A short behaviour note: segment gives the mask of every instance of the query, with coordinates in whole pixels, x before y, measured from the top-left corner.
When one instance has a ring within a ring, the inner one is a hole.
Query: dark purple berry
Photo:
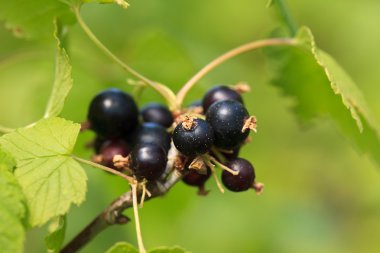
[[[99,150],[99,154],[103,157],[102,158],[101,164],[115,169],[113,162],[113,157],[116,155],[126,156],[131,152],[130,148],[125,141],[121,140],[106,140],[101,146]]]
[[[95,96],[95,98],[91,101],[88,113],[88,120],[92,129],[99,135],[104,137],[111,138],[124,136],[136,127],[138,122],[138,111],[137,106],[132,97],[126,93],[114,88],[112,88],[104,91]]]
[[[92,146],[96,154],[99,154],[100,150],[102,146],[107,140],[105,137],[100,136],[96,136],[94,140],[91,144],[91,148]]]
[[[164,172],[166,167],[167,159],[166,153],[163,148],[155,144],[151,143],[146,143],[144,144],[140,144],[134,147],[130,155],[131,159],[131,168],[134,174],[139,182],[145,178],[149,181],[154,180],[160,177],[160,175]]]
[[[252,187],[255,179],[255,175],[254,168],[249,161],[241,158],[236,158],[238,159],[231,160],[227,165],[230,169],[235,171],[239,171],[239,175],[234,175],[229,172],[225,170],[222,173],[222,181],[225,187],[231,191],[238,192],[245,191]]]
[[[225,100],[214,103],[208,110],[206,114],[206,119],[210,124],[214,130],[215,138],[215,146],[225,149],[232,149],[237,147],[241,145],[243,141],[247,138],[249,134],[249,130],[242,131],[245,121],[250,117],[244,105],[239,102],[232,100]]]
[[[145,123],[136,129],[131,137],[133,145],[136,145],[146,143],[152,143],[161,146],[166,152],[170,149],[171,141],[171,137],[164,127],[156,123],[150,122],[149,123]]]
[[[163,126],[163,127],[168,128],[172,125],[173,121],[173,117],[172,114],[167,107],[157,103],[151,103],[147,105],[141,110],[141,114],[144,122],[153,122]]]
[[[243,100],[240,94],[229,87],[220,85],[221,86],[216,86],[211,89],[207,92],[203,98],[202,103],[202,105],[205,113],[208,109],[213,103],[220,101],[227,100],[234,100],[239,102],[243,104]]]
[[[207,174],[201,174],[196,171],[197,170],[191,169],[189,170],[187,174],[183,177],[182,181],[188,185],[193,186],[202,187],[209,178],[211,174],[211,171],[208,167],[207,169]]]
[[[210,125],[204,120],[196,118],[187,120],[178,124],[173,133],[173,142],[176,148],[183,154],[187,156],[194,156],[203,154],[209,151],[213,144],[214,140],[214,135],[213,130]]]

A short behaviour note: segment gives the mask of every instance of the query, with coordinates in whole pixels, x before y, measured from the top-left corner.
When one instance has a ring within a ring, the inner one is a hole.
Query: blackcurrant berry
[[[88,121],[90,122],[91,128],[99,135],[106,137],[119,137],[125,135],[136,127],[138,120],[138,111],[137,106],[132,97],[126,93],[114,88],[112,88],[104,91],[95,96],[95,98],[91,101],[88,113]]]
[[[113,161],[113,157],[116,155],[126,156],[131,152],[130,148],[124,140],[119,140],[115,139],[117,140],[108,140],[104,142],[100,148],[99,153],[102,156],[101,163],[102,164],[108,167],[110,167],[116,169],[114,166]]]
[[[91,144],[91,148],[92,146],[96,154],[99,154],[100,150],[102,146],[107,140],[105,137],[100,136],[96,136],[94,140]]]
[[[222,181],[225,187],[231,191],[238,192],[245,191],[252,187],[255,179],[255,175],[254,168],[250,162],[246,160],[241,158],[236,158],[238,159],[231,160],[227,165],[230,169],[235,171],[239,171],[239,175],[234,175],[229,172],[225,170],[222,173]]]
[[[163,148],[158,145],[151,143],[146,143],[144,144],[140,144],[134,147],[130,155],[131,159],[131,168],[134,174],[139,182],[145,178],[149,181],[157,179],[165,170],[167,161],[167,157],[166,153]]]
[[[232,100],[225,100],[217,102],[210,106],[206,114],[206,118],[207,122],[209,122],[213,129],[215,134],[215,146],[225,149],[231,149],[235,148],[241,144],[245,140],[249,134],[249,130],[242,131],[245,121],[250,117],[245,107],[239,102]]]
[[[188,118],[188,119],[178,124],[173,133],[173,142],[176,148],[183,154],[187,156],[191,156],[200,155],[205,153],[209,151],[213,144],[214,140],[214,133],[209,123],[204,120],[197,118]]]
[[[208,167],[207,169],[207,174],[201,174],[196,171],[197,170],[191,169],[189,170],[187,174],[183,177],[182,181],[188,185],[202,187],[209,178],[211,174],[211,171]]]
[[[152,143],[161,146],[166,152],[170,149],[171,141],[171,137],[164,127],[158,124],[151,122],[147,123],[145,123],[136,129],[131,137],[132,141],[132,144],[135,145],[146,143]]]
[[[240,94],[229,87],[220,85],[221,86],[216,86],[211,89],[207,92],[203,98],[202,103],[202,105],[205,113],[208,109],[213,103],[220,101],[227,100],[234,100],[243,103],[243,100]]]
[[[144,122],[153,122],[163,126],[163,127],[168,128],[172,125],[173,121],[173,117],[172,114],[167,107],[157,103],[151,103],[147,105],[141,110],[141,114]]]

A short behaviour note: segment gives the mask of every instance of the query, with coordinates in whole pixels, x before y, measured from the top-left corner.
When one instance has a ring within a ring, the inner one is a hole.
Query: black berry
[[[91,146],[95,151],[96,154],[99,154],[100,150],[102,146],[107,140],[105,137],[100,136],[96,136]]]
[[[220,85],[221,86],[216,86],[211,89],[207,92],[203,98],[202,103],[202,105],[205,113],[208,109],[213,103],[220,101],[227,100],[234,100],[243,103],[243,100],[240,94],[229,87]]]
[[[167,107],[157,103],[151,103],[147,105],[141,110],[141,114],[144,122],[153,122],[162,125],[163,127],[168,128],[171,126],[173,122],[173,118],[172,114]]]
[[[235,148],[241,144],[245,140],[249,134],[249,130],[242,131],[245,121],[250,117],[245,107],[239,102],[232,100],[225,100],[214,103],[208,110],[206,114],[206,119],[210,124],[214,130],[215,138],[215,146],[225,149],[231,149]]]
[[[225,187],[231,191],[238,192],[245,191],[252,187],[255,179],[255,175],[254,168],[249,161],[241,158],[236,158],[238,159],[231,160],[227,165],[230,169],[235,171],[239,171],[239,175],[234,175],[229,172],[225,170],[222,173],[222,181]]]
[[[136,130],[131,137],[133,145],[141,144],[146,143],[152,143],[160,146],[167,152],[170,148],[171,141],[171,137],[170,135],[163,126],[157,124],[152,122],[148,122],[150,123],[145,123],[137,128]]]
[[[209,123],[201,119],[196,118],[184,121],[178,124],[173,133],[173,142],[177,149],[183,154],[189,156],[201,155],[209,151],[213,144],[214,140],[214,133]]]
[[[191,169],[190,169],[186,175],[182,179],[184,183],[191,186],[202,187],[209,178],[211,174],[211,172],[209,168],[207,168],[207,173],[205,174],[201,174],[196,171],[197,170]]]
[[[130,155],[131,159],[131,168],[134,174],[139,182],[145,178],[149,181],[157,179],[165,170],[167,161],[166,153],[163,148],[155,144],[151,143],[147,143],[143,144],[140,144],[134,147]]]
[[[88,113],[88,121],[90,122],[91,128],[99,135],[106,137],[118,137],[126,135],[129,132],[134,129],[138,121],[138,111],[137,106],[132,97],[118,89],[112,88],[113,89],[108,89],[100,93],[91,101]]]
[[[121,140],[106,140],[101,146],[99,150],[99,153],[102,157],[101,164],[116,169],[113,164],[113,157],[116,155],[126,156],[131,152],[130,148],[125,141]]]

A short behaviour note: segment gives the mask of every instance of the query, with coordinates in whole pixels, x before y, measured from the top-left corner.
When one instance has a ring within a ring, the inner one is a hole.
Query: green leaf
[[[11,171],[13,171],[13,169],[16,165],[16,163],[12,156],[8,153],[3,150],[0,149],[0,167],[6,168],[10,170]]]
[[[299,45],[291,47],[283,47],[269,50],[268,53],[272,61],[273,72],[275,76],[272,83],[282,89],[285,94],[294,98],[296,102],[293,108],[295,112],[303,122],[310,122],[313,118],[318,117],[330,116],[339,126],[343,131],[363,152],[367,152],[380,164],[380,146],[379,131],[364,99],[360,91],[354,82],[336,62],[331,56],[316,47],[312,33],[308,28],[304,27],[299,30],[296,39]]]
[[[5,26],[12,31],[15,36],[25,38],[38,38],[40,37],[49,38],[54,31],[53,20],[58,18],[66,24],[73,23],[75,19],[73,14],[71,11],[69,6],[64,3],[64,1],[56,0],[36,0],[32,1],[28,0],[0,0],[0,20],[5,20]]]
[[[68,56],[65,49],[61,45],[60,37],[59,34],[61,33],[57,24],[56,29],[54,33],[54,38],[56,39],[57,45],[56,65],[55,74],[55,78],[53,87],[47,107],[45,113],[44,117],[46,118],[58,116],[61,112],[63,108],[65,100],[71,89],[73,84],[72,75],[72,68],[70,64]]]
[[[66,228],[66,216],[60,216],[53,220],[49,227],[49,232],[50,232],[45,239],[45,241],[46,245],[49,250],[49,252],[55,252],[53,253],[59,252],[64,241]]]
[[[272,6],[275,8],[278,17],[281,21],[288,29],[292,37],[295,36],[297,31],[298,27],[291,14],[286,3],[286,0],[269,0],[267,4],[267,8]]]
[[[129,3],[127,1],[121,0],[84,0],[85,3],[89,3],[94,2],[102,4],[107,4],[114,3],[120,6],[125,9],[127,9],[129,7]]]
[[[175,247],[162,247],[150,250],[149,253],[188,253],[190,252],[186,251],[183,249],[177,246],[173,246]]]
[[[1,252],[23,252],[23,245],[25,238],[25,230],[23,225],[23,221],[26,216],[26,210],[25,199],[15,177],[11,172],[13,165],[11,167],[9,161],[9,155],[0,150],[0,222],[0,238]]]
[[[128,243],[124,242],[119,242],[115,244],[105,253],[138,253],[138,251],[135,247]]]
[[[69,210],[71,203],[79,204],[85,199],[86,185],[87,177],[82,167],[70,156],[80,129],[80,125],[60,118],[50,118],[39,121],[35,126],[28,128],[22,128],[8,134],[4,135],[0,138],[0,144],[6,152],[12,154],[16,161],[17,165],[15,171],[15,175],[21,186],[26,197],[30,213],[29,221],[32,226],[38,226],[42,225],[52,218],[64,214]]]

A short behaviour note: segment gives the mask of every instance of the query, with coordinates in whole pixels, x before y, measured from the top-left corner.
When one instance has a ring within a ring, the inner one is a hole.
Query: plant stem
[[[233,175],[235,175],[235,176],[239,174],[239,171],[235,171],[226,166],[222,163],[221,163],[216,159],[214,157],[210,156],[209,158],[211,162],[212,162],[216,165],[220,167],[222,169],[227,171]]]
[[[81,163],[92,166],[93,167],[98,168],[102,170],[106,171],[121,177],[125,179],[131,184],[133,184],[136,180],[132,177],[126,175],[118,171],[102,165],[82,158],[72,155],[72,158],[76,160]]]
[[[282,17],[288,28],[291,36],[293,37],[295,36],[297,31],[297,27],[296,23],[292,17],[292,16],[290,13],[286,3],[285,0],[275,0],[275,1],[277,4],[278,10],[282,16]]]
[[[109,50],[95,35],[81,17],[80,12],[80,8],[76,6],[77,7],[73,7],[74,12],[79,25],[93,43],[110,58],[128,72],[154,89],[165,98],[170,107],[175,107],[175,101],[173,101],[175,96],[173,92],[165,86],[161,84],[151,80],[146,77],[138,72],[134,69],[125,63]]]
[[[139,253],[146,253],[146,251],[143,243],[141,229],[138,211],[137,194],[137,184],[133,184],[131,185],[132,189],[132,194],[133,206],[134,216],[136,231],[137,239],[138,243]]]
[[[71,253],[76,252],[90,241],[94,236],[94,235],[99,233],[108,227],[109,225],[104,217],[101,217],[104,215],[103,213],[95,219],[82,230],[73,240],[60,251],[60,253]]]
[[[133,206],[133,197],[132,191],[128,191],[120,196],[115,200],[106,208],[89,224],[68,243],[60,252],[63,253],[73,253],[77,251],[88,243],[94,238],[101,232],[107,228],[113,225],[118,224],[125,224],[126,220],[122,214],[125,210]],[[151,195],[146,197],[145,202],[156,197],[164,195],[182,178],[182,174],[175,169],[168,177],[164,183],[156,182],[151,182],[147,184]]]
[[[291,38],[274,38],[270,39],[259,40],[242,45],[227,52],[218,57],[209,63],[204,67],[189,80],[181,89],[177,94],[177,105],[181,106],[186,95],[190,90],[198,81],[215,68],[223,63],[228,60],[234,57],[244,53],[250,51],[260,48],[271,46],[288,45],[292,45],[296,44],[296,40]]]
[[[0,126],[0,133],[7,134],[5,133],[9,133],[13,131],[14,131],[14,129],[2,126]]]

